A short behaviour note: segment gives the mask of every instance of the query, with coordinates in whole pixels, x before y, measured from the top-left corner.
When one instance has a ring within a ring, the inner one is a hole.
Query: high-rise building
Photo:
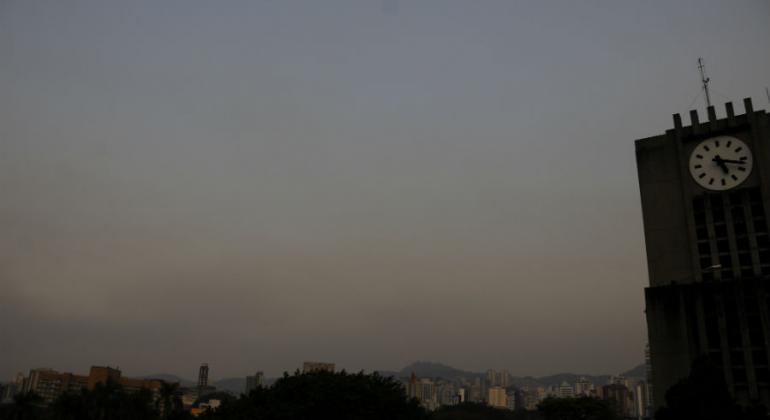
[[[458,404],[465,402],[466,402],[466,392],[465,388],[459,388],[457,392],[455,403]]]
[[[487,400],[489,406],[497,408],[507,408],[507,396],[505,388],[498,386],[492,386],[488,388],[488,396]]]
[[[438,404],[438,399],[437,390],[433,381],[428,378],[417,378],[415,374],[412,373],[406,387],[408,397],[417,399],[424,407],[431,410],[437,408]]]
[[[506,408],[513,411],[519,409],[522,404],[520,400],[519,402],[520,394],[516,391],[512,389],[510,390],[506,390]]]
[[[17,373],[13,380],[5,386],[0,394],[0,404],[12,403],[14,396],[23,391],[27,379],[23,373]]]
[[[770,232],[768,228],[770,205],[770,116],[763,111],[754,111],[750,99],[744,99],[745,115],[735,115],[732,104],[726,103],[726,118],[717,118],[715,107],[707,107],[707,121],[701,122],[697,111],[690,111],[690,125],[685,127],[679,114],[674,115],[674,127],[661,135],[635,141],[648,264],[649,286],[645,293],[654,405],[662,406],[667,389],[687,375],[695,358],[706,356],[721,369],[730,392],[741,405],[748,405],[755,401],[770,406],[770,258]]]
[[[493,369],[488,369],[486,373],[486,381],[489,387],[497,385],[496,382],[496,373]]]
[[[253,390],[263,385],[263,379],[264,375],[262,371],[258,371],[255,375],[246,377],[246,383],[245,394],[247,395]]]
[[[497,371],[489,369],[486,374],[486,378],[487,386],[491,387],[494,386],[499,386],[504,388],[510,386],[510,375],[507,370]]]
[[[209,368],[207,363],[202,363],[199,369],[198,381],[197,385],[198,389],[203,389],[208,387],[208,380]]]
[[[621,418],[626,418],[633,417],[634,413],[634,399],[630,390],[622,384],[615,383],[613,384],[606,385],[600,388],[600,396],[603,400],[608,401],[616,413]]]
[[[589,396],[594,389],[594,384],[588,380],[584,377],[580,377],[575,384],[575,396]]]
[[[526,386],[522,390],[524,399],[523,404],[524,408],[531,411],[536,409],[541,400],[539,390],[543,388],[537,388],[533,389]]]
[[[68,392],[75,393],[81,390],[89,387],[89,377],[81,375],[75,375],[71,373],[60,373],[52,369],[44,368],[30,370],[26,386],[23,392],[33,392],[40,396],[45,404],[49,404],[61,395]]]
[[[511,383],[511,378],[509,372],[506,370],[502,370],[500,373],[499,385],[504,388],[508,387]]]
[[[88,376],[69,373],[60,373],[52,369],[32,369],[29,375],[24,381],[23,392],[34,392],[42,397],[44,404],[49,404],[64,393],[76,393],[84,389],[93,389],[99,384],[110,382],[121,385],[127,392],[135,392],[142,389],[147,389],[157,396],[164,381],[153,379],[135,379],[122,377],[120,370],[108,367],[93,366],[90,371]]]
[[[653,394],[652,366],[651,365],[650,353],[649,344],[646,344],[645,349],[645,360],[646,388],[646,401],[647,405],[646,412],[651,416],[654,407]]]
[[[575,394],[574,389],[570,384],[565,381],[563,381],[560,385],[557,390],[557,394],[559,398],[569,398],[574,397]]]
[[[635,386],[633,395],[634,399],[634,414],[637,419],[640,420],[651,417],[649,403],[647,399],[649,394],[647,388],[647,384],[643,381],[639,381]]]

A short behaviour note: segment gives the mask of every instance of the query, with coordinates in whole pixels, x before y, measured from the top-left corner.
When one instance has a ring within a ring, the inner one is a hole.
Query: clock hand
[[[735,160],[725,159],[721,159],[721,161],[725,163],[738,164],[743,164],[747,163],[745,161]]]
[[[729,172],[724,160],[718,155],[717,155],[711,160],[715,162],[716,162],[719,167],[723,170],[725,174],[728,174]]]

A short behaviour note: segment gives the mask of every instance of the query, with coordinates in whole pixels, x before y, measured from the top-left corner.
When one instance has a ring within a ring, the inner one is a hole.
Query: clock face
[[[695,147],[690,157],[689,164],[689,170],[696,183],[709,190],[722,191],[736,187],[746,180],[752,170],[753,162],[751,151],[743,141],[731,136],[717,136],[703,141]]]

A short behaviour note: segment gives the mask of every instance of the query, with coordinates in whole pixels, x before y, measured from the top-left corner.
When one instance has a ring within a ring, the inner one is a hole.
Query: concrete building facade
[[[255,375],[251,376],[247,376],[246,379],[245,394],[248,395],[252,391],[263,385],[264,373],[258,370]]]
[[[706,356],[721,369],[730,392],[741,405],[748,405],[755,401],[770,407],[770,297],[770,234],[768,227],[770,204],[770,116],[763,111],[754,111],[750,98],[744,101],[745,114],[735,115],[731,102],[725,105],[726,118],[718,119],[714,106],[707,109],[707,121],[701,122],[697,111],[690,111],[690,125],[685,127],[679,114],[674,115],[674,127],[661,135],[636,141],[636,155],[642,206],[650,287],[645,289],[646,312],[649,338],[650,377],[654,406],[658,407],[665,403],[665,392],[688,373],[695,358]]]
[[[83,389],[94,389],[97,385],[106,383],[110,381],[121,386],[128,392],[133,392],[143,389],[147,389],[157,396],[163,381],[154,379],[136,379],[122,377],[120,370],[108,367],[93,366],[90,370],[89,375],[80,375],[69,373],[61,373],[51,369],[44,368],[31,370],[29,376],[25,379],[23,392],[34,392],[42,397],[44,404],[50,404],[61,395],[67,393],[76,393]]]
[[[492,386],[488,388],[488,396],[487,400],[489,406],[497,408],[506,409],[508,408],[506,389],[502,387],[498,386]]]

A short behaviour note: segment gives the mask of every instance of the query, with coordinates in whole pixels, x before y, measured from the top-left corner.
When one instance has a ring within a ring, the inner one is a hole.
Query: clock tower
[[[656,408],[665,404],[665,391],[689,374],[692,361],[704,355],[721,369],[730,392],[739,403],[745,406],[757,401],[770,408],[770,230],[770,114],[754,110],[750,99],[744,99],[745,114],[735,115],[732,103],[725,104],[726,118],[717,118],[715,107],[708,107],[705,121],[701,122],[697,110],[690,111],[690,125],[685,127],[679,114],[673,116],[674,127],[661,135],[636,141],[636,154],[642,206],[650,287],[645,289],[646,312],[652,370],[653,399]]]

